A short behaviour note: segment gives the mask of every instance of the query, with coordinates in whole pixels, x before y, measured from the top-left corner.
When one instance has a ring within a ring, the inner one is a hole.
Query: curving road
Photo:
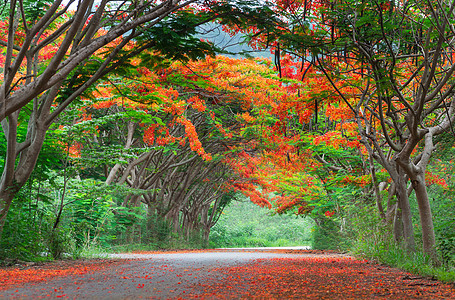
[[[83,299],[166,299],[184,297],[188,292],[197,293],[198,287],[203,285],[206,281],[215,279],[220,280],[227,276],[216,270],[217,268],[244,265],[260,259],[309,256],[314,254],[288,253],[277,253],[272,251],[281,248],[271,248],[266,252],[266,248],[248,249],[236,249],[225,249],[194,252],[147,254],[112,254],[108,256],[114,259],[125,259],[125,263],[83,275],[64,277],[57,278],[32,285],[0,291],[0,299],[40,299],[44,298]],[[281,249],[306,249],[306,247],[295,247]]]
[[[283,248],[279,249],[261,248],[249,249],[227,249],[147,254],[120,254],[110,255],[116,262],[80,275],[63,276],[34,283],[30,282],[0,291],[0,299],[182,299],[323,299],[455,299],[455,286],[417,276],[395,269],[363,260],[358,260],[346,255],[321,251]]]

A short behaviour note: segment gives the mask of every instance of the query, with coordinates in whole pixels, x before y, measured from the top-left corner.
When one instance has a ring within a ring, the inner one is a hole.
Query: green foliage
[[[320,216],[317,220],[314,229],[312,239],[312,248],[314,249],[327,250],[325,249],[336,250],[341,250],[346,249],[347,242],[341,231],[340,233],[340,228],[337,222],[331,218]]]
[[[50,254],[53,259],[61,259],[65,253],[71,252],[73,245],[73,240],[71,234],[70,228],[66,227],[62,228],[51,229],[44,237],[44,241],[47,245],[47,248]]]
[[[103,193],[108,189],[98,189],[98,194],[93,188],[92,190],[88,185],[86,189],[79,188],[78,190],[83,192],[76,192],[72,197],[72,212],[73,220],[71,225],[74,229],[74,234],[76,246],[76,249],[87,248],[89,244],[95,244],[99,242],[100,244],[105,245],[110,240],[114,238],[113,236],[109,235],[107,231],[112,227],[115,219],[114,214],[114,204],[110,195]]]
[[[46,251],[46,247],[41,237],[41,230],[45,230],[47,222],[46,212],[37,207],[37,202],[28,201],[24,198],[20,198],[20,201],[13,202],[7,217],[2,238],[0,242],[0,261],[7,258],[12,259],[16,259],[29,260],[39,256],[42,252]],[[20,193],[18,197],[22,196]]]
[[[192,232],[188,237],[181,234],[173,232],[171,223],[167,220],[155,214],[154,214],[138,219],[134,227],[132,223],[130,227],[116,228],[118,232],[122,233],[114,240],[112,240],[109,246],[103,248],[103,252],[112,252],[117,253],[139,251],[149,251],[167,249],[196,249],[205,248],[206,244],[202,236],[201,232],[197,231]],[[130,230],[131,228],[136,228],[132,233]],[[131,235],[137,235],[132,237]]]
[[[288,215],[272,215],[268,209],[259,207],[252,203],[243,199],[243,201],[235,201],[227,206],[219,220],[211,230],[210,235],[210,247],[254,247],[277,246],[301,246],[310,244],[312,222],[308,219],[304,219]]]
[[[54,2],[47,0],[25,0],[21,2],[26,19],[29,22],[34,22],[38,19],[44,15],[47,9]],[[0,4],[0,16],[5,17],[11,12],[10,7],[10,1],[3,1]]]
[[[442,266],[433,263],[429,257],[420,250],[413,253],[408,252],[399,244],[394,240],[389,230],[387,230],[376,228],[377,232],[376,237],[382,236],[378,239],[369,239],[364,237],[361,241],[356,241],[352,250],[353,254],[369,259],[375,260],[390,266],[399,268],[413,273],[435,278],[439,280],[451,282],[455,282],[455,267],[446,265]],[[371,231],[375,229],[367,228],[369,232],[366,236],[373,237]]]
[[[431,277],[450,282],[455,280],[455,270],[453,262],[447,262],[442,266],[437,262],[433,261],[420,249],[413,253],[406,251],[402,245],[396,242],[391,232],[392,226],[383,222],[375,212],[375,208],[371,206],[365,206],[356,210],[355,217],[351,216],[349,219],[349,223],[347,228],[351,243],[350,249],[353,254],[359,256],[369,259],[378,261],[387,265],[399,268],[413,273]]]
[[[137,251],[155,251],[160,249],[160,248],[153,244],[145,243],[129,243],[131,244],[126,244],[114,245],[109,248],[103,248],[102,251],[106,253],[106,252],[111,253],[125,253]]]
[[[59,256],[69,244],[67,241],[68,231],[58,233],[52,233],[52,229],[55,219],[54,195],[51,193],[60,188],[57,182],[56,174],[53,170],[60,163],[61,153],[52,140],[46,140],[42,150],[37,161],[37,166],[34,170],[29,181],[16,195],[6,219],[4,230],[0,244],[0,259],[5,258],[27,260],[33,260],[40,259],[42,255],[53,254]],[[18,131],[23,132],[26,126],[26,122],[18,127]],[[57,245],[58,241],[62,242],[61,250]],[[2,154],[0,146],[0,155]]]
[[[434,159],[428,169],[434,174],[445,180],[447,184],[447,189],[437,185],[433,185],[429,187],[428,191],[431,202],[434,219],[435,233],[437,241],[437,248],[445,265],[455,265],[455,207],[452,200],[455,198],[455,178],[453,175],[455,172],[455,167],[453,162],[453,158],[455,154],[455,149],[453,145],[455,141],[453,133],[449,133],[438,136],[437,141],[437,150],[433,155]]]
[[[187,237],[179,236],[174,233],[171,234],[171,238],[166,241],[166,242],[159,247],[162,249],[200,249],[207,248],[206,242],[203,238],[201,232],[194,231]]]
[[[136,209],[130,209],[119,206],[114,200],[120,201],[129,190],[114,186],[106,186],[101,182],[90,179],[72,179],[68,181],[65,196],[61,204],[63,177],[52,171],[44,168],[45,172],[33,176],[26,187],[20,190],[13,203],[7,218],[2,238],[0,242],[0,259],[39,260],[43,257],[59,259],[65,256],[79,257],[95,248],[110,246],[119,232],[124,232],[134,224],[140,222],[143,218]],[[58,212],[62,205],[62,213],[59,223],[56,223]],[[35,172],[42,170],[38,167]]]
[[[455,183],[451,177],[448,183],[450,188],[451,189],[443,189],[442,187],[435,185],[429,188],[429,197],[431,197],[432,210],[434,218],[434,224],[437,243],[437,249],[441,256],[442,262],[446,265],[455,265],[455,208],[453,204],[453,200],[455,196],[455,190],[453,190]],[[453,174],[452,169],[449,174]],[[415,221],[418,225],[419,220]],[[416,233],[420,233],[419,229]]]
[[[205,57],[207,55],[211,55],[213,56],[216,50],[213,44],[206,42],[194,37],[198,25],[204,23],[207,17],[203,14],[196,15],[191,12],[185,11],[182,10],[168,17],[161,22],[152,27],[145,29],[144,37],[146,42],[153,41],[154,43],[153,49],[158,51],[163,56],[167,59],[180,60],[186,61],[189,59],[197,59]]]
[[[148,242],[157,244],[165,242],[170,236],[172,231],[170,222],[159,216],[155,214],[147,217],[147,226]]]

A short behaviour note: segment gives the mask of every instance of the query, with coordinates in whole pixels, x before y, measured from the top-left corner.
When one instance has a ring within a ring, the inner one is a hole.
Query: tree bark
[[[3,191],[5,192],[0,193],[0,240],[1,242],[4,227],[9,209],[11,204],[14,197],[14,194],[8,193],[8,191]]]
[[[434,228],[431,209],[428,195],[425,182],[425,178],[426,168],[429,162],[432,153],[434,149],[433,140],[433,134],[438,129],[432,128],[427,131],[424,136],[425,145],[420,157],[419,157],[416,165],[415,163],[409,159],[409,154],[403,158],[397,160],[397,162],[404,171],[411,181],[412,187],[415,192],[421,224],[422,233],[423,251],[435,261],[437,261],[436,246]]]
[[[437,260],[435,236],[431,209],[429,200],[428,195],[425,184],[425,174],[419,173],[416,179],[412,180],[412,185],[414,189],[416,195],[416,199],[419,207],[419,214],[421,223],[422,235],[423,249],[424,253],[428,254],[432,259]]]
[[[380,217],[384,220],[386,219],[386,215],[383,208],[382,202],[382,198],[377,180],[375,168],[374,164],[374,160],[372,156],[373,155],[369,155],[369,162],[370,172],[372,180],[373,188],[376,201],[376,206],[377,206]]]
[[[403,239],[406,249],[411,252],[415,252],[416,247],[415,246],[414,232],[412,224],[412,215],[410,207],[409,198],[407,192],[407,188],[405,179],[403,174],[400,170],[398,178],[398,182],[396,182],[396,188],[398,201],[398,205],[400,209],[403,228]]]

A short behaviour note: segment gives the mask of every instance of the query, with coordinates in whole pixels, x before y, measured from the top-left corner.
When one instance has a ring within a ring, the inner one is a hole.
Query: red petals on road
[[[12,268],[0,269],[0,290],[5,290],[11,286],[27,283],[34,283],[48,280],[57,277],[61,277],[71,275],[81,275],[96,271],[112,265],[118,263],[118,262],[111,260],[105,260],[93,261],[88,262],[86,261],[78,261],[76,264],[75,261],[60,261],[52,263],[47,263],[43,265],[36,265],[29,267],[24,267],[24,266]]]
[[[252,264],[218,269],[214,271],[224,274],[223,279],[209,281],[202,285],[203,290],[199,289],[191,294],[192,298],[215,299],[370,299],[374,298],[387,299],[455,299],[455,287],[452,285],[430,280],[395,269],[348,257],[341,257],[329,256],[325,257],[276,258],[270,260],[264,259],[258,260]]]

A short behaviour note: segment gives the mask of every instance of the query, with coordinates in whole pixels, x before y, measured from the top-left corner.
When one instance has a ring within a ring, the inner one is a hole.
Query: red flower
[[[325,216],[330,218],[331,217],[335,214],[335,211],[326,211],[325,214]]]

